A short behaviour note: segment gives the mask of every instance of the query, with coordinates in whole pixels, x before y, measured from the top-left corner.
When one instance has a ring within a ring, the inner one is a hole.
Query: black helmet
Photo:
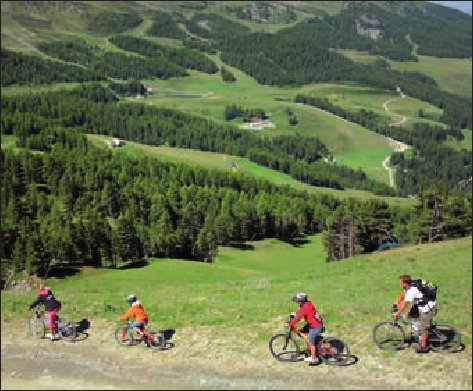
[[[307,293],[299,292],[293,297],[292,297],[291,301],[299,302],[303,302],[307,301],[308,297]]]
[[[136,301],[137,299],[137,297],[133,294],[131,294],[127,296],[126,300],[128,303],[132,303]]]

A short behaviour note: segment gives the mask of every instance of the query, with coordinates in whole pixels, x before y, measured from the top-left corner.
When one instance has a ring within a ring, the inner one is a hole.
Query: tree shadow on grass
[[[49,272],[48,278],[63,278],[74,275],[80,272],[80,268],[68,266],[64,266],[66,267],[60,267],[52,268]]]
[[[138,261],[133,261],[117,267],[118,270],[122,270],[138,268],[142,268],[148,265],[150,263],[146,260],[136,260]]]
[[[287,243],[288,243],[294,247],[300,247],[309,243],[311,241],[304,238],[294,238],[292,239],[287,241]]]
[[[254,246],[251,244],[246,243],[242,242],[234,242],[229,244],[230,247],[235,248],[242,250],[248,251],[249,250],[254,250]]]

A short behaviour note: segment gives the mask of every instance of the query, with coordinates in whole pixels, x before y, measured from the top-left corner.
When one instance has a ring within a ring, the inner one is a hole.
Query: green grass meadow
[[[61,279],[54,278],[47,281],[63,304],[63,313],[77,320],[88,317],[114,322],[126,307],[124,299],[128,293],[135,293],[147,309],[152,324],[163,328],[210,327],[222,334],[242,336],[250,332],[262,343],[274,332],[283,329],[283,319],[298,307],[289,300],[295,292],[306,291],[323,316],[328,332],[343,337],[352,346],[371,347],[371,330],[375,323],[388,318],[390,306],[400,293],[398,278],[402,273],[435,281],[439,285],[437,321],[451,323],[462,333],[464,343],[470,346],[472,329],[472,276],[471,237],[429,245],[417,245],[384,252],[358,256],[338,262],[327,263],[320,235],[307,237],[307,243],[295,246],[273,239],[249,243],[253,249],[220,248],[214,263],[204,263],[181,260],[161,259],[150,259],[148,265],[141,268],[120,270],[96,269],[86,268],[76,275]],[[27,306],[35,297],[35,292],[21,293],[14,291],[2,291],[2,322],[18,321],[27,317]]]
[[[392,69],[395,70],[410,72],[421,72],[433,78],[443,90],[463,96],[472,97],[472,92],[471,88],[472,82],[472,66],[471,59],[439,58],[431,56],[427,56],[417,55],[419,62],[405,61],[396,61],[388,60]],[[336,51],[357,62],[368,64],[375,62],[379,56],[371,55],[366,52],[349,49],[337,49]]]

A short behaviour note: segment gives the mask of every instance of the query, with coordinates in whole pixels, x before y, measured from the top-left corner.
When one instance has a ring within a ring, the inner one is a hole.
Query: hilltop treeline
[[[85,133],[105,134],[151,145],[167,144],[173,147],[189,148],[207,151],[218,152],[245,157],[259,164],[288,174],[300,181],[316,186],[330,187],[338,189],[353,188],[370,191],[382,195],[394,195],[394,190],[387,185],[368,178],[363,171],[324,163],[321,159],[329,153],[327,147],[317,138],[310,138],[298,136],[279,136],[272,138],[263,138],[249,131],[213,123],[205,119],[173,110],[132,103],[118,103],[115,95],[110,89],[95,85],[83,85],[75,91],[8,97],[2,100],[2,132],[17,135],[21,146],[27,146],[27,139],[31,134],[38,135],[34,140],[37,144],[44,140],[50,128],[56,126],[76,128]],[[41,145],[36,144],[36,148],[42,149]]]
[[[134,28],[138,26],[143,22],[143,18],[136,13],[102,12],[92,16],[88,22],[87,27],[90,31],[98,33],[117,33],[125,31]]]
[[[85,69],[77,65],[71,64],[67,64],[56,61],[41,58],[37,56],[23,54],[1,48],[1,85],[6,86],[17,84],[23,85],[28,84],[47,84],[63,82],[73,82],[96,81],[106,79],[102,75],[89,69]]]
[[[168,38],[179,39],[184,39],[189,36],[180,28],[176,22],[169,13],[160,11],[155,11],[152,16],[153,21],[151,27],[147,29],[146,34],[151,36],[155,36]]]
[[[217,72],[218,68],[215,63],[206,56],[199,52],[188,48],[179,49],[157,44],[146,39],[123,35],[117,35],[108,39],[111,43],[124,50],[137,53],[148,57],[153,60],[155,59],[164,58],[186,69],[193,69],[212,74]]]
[[[418,193],[422,188],[431,187],[440,182],[444,183],[452,190],[462,190],[471,189],[472,156],[470,151],[465,150],[457,151],[444,144],[449,135],[458,140],[464,140],[464,135],[458,127],[443,128],[438,126],[433,126],[426,123],[415,123],[405,128],[383,124],[378,115],[371,111],[362,109],[356,113],[350,112],[329,102],[326,98],[315,98],[300,94],[296,96],[295,101],[323,109],[356,123],[376,132],[413,146],[415,152],[395,152],[391,154],[390,164],[396,166],[398,173],[395,177],[396,187],[401,195],[405,196]]]
[[[109,78],[123,79],[166,78],[188,76],[186,69],[194,69],[209,73],[216,73],[218,69],[214,62],[198,51],[186,48],[178,49],[158,45],[144,39],[122,36],[111,37],[112,42],[129,51],[129,55],[123,52],[102,51],[98,46],[89,45],[85,40],[43,42],[38,44],[38,49],[51,56],[75,64],[66,64],[34,56],[28,56],[20,53],[2,49],[2,73],[1,86],[7,86],[13,84],[49,84],[55,82],[102,80]]]

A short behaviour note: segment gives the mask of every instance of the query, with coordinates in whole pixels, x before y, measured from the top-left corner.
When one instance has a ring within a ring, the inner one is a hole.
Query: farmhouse
[[[239,128],[250,129],[257,130],[261,130],[266,127],[269,128],[275,128],[275,125],[271,122],[270,121],[257,118],[253,118],[250,122],[243,123],[239,125]]]
[[[115,138],[111,140],[106,140],[105,142],[108,146],[113,148],[118,147],[120,147],[126,144],[125,140],[122,140],[120,139]]]

